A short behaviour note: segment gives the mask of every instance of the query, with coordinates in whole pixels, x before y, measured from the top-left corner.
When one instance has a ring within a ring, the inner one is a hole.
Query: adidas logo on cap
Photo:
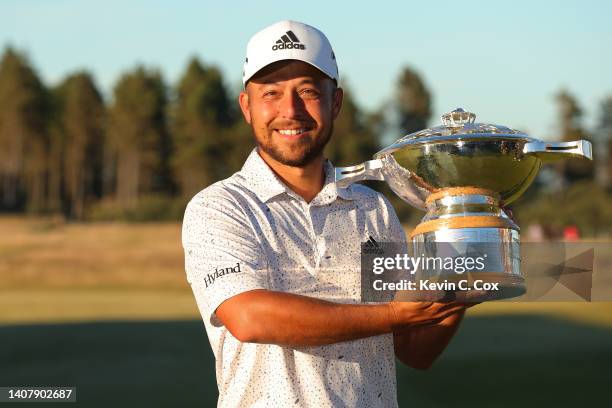
[[[299,49],[303,50],[306,49],[305,45],[301,44],[297,36],[290,30],[280,37],[272,47],[273,51],[285,49]]]
[[[325,35],[319,30],[307,24],[289,20],[283,20],[269,26],[254,34],[247,43],[246,59],[243,66],[244,70],[242,81],[244,85],[261,69],[275,62],[288,59],[298,60],[311,64],[332,79],[338,80],[338,70],[336,60],[331,45]]]

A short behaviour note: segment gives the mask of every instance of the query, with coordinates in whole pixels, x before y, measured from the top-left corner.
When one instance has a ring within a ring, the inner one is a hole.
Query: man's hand
[[[403,329],[435,324],[452,315],[464,311],[468,304],[457,302],[395,302],[379,304],[340,304],[288,293],[264,290],[254,290],[234,296],[222,303],[216,311],[217,316],[235,338],[244,342],[263,343],[297,347],[322,345],[351,340],[388,333]]]
[[[472,290],[468,291],[454,291],[450,292],[438,291],[401,291],[396,294],[395,299],[389,305],[393,315],[393,327],[394,331],[412,327],[435,324],[456,313],[462,312],[466,309],[475,305],[487,294],[487,291],[481,290]]]
[[[400,302],[394,301],[389,303],[389,307],[392,315],[391,318],[393,331],[401,331],[407,329],[423,326],[436,324],[454,314],[462,312],[468,307],[466,303],[454,302],[429,302],[425,301],[413,302]]]

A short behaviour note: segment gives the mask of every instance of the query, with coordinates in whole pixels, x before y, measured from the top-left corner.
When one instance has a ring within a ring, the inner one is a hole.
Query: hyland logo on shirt
[[[271,46],[273,51],[285,49],[299,49],[303,50],[306,48],[304,44],[301,44],[297,36],[290,30],[289,30],[276,41],[275,45]]]
[[[203,278],[207,288],[214,283],[216,279],[224,275],[232,273],[241,273],[240,264],[239,262],[233,267],[227,267],[222,269],[216,268],[214,273],[210,274],[205,274],[207,275]]]
[[[370,235],[368,239],[363,243],[362,244],[362,252],[365,254],[382,254],[384,251],[380,244]]]

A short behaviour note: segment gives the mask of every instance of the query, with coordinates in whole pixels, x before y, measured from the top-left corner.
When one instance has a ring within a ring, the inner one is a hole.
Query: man
[[[248,43],[243,78],[245,88],[238,100],[245,119],[252,127],[257,145],[240,172],[201,191],[188,204],[182,229],[187,275],[197,301],[215,357],[220,407],[397,407],[394,355],[410,366],[427,369],[450,341],[467,306],[461,303],[401,302],[362,304],[360,297],[360,244],[372,236],[378,241],[405,241],[405,234],[389,202],[379,193],[357,184],[344,189],[335,186],[333,166],[321,154],[332,133],[334,120],[340,111],[343,93],[337,86],[338,72],[334,54],[325,35],[309,25],[285,20],[256,33]]]

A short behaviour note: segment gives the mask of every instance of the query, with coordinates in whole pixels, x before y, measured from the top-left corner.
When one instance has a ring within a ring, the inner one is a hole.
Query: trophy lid
[[[403,136],[390,146],[377,153],[377,155],[393,151],[405,146],[449,141],[481,139],[521,139],[527,141],[537,141],[525,133],[508,127],[494,124],[482,123],[475,123],[476,115],[461,108],[458,108],[450,112],[443,114],[441,118],[443,123],[442,125],[422,130]]]

